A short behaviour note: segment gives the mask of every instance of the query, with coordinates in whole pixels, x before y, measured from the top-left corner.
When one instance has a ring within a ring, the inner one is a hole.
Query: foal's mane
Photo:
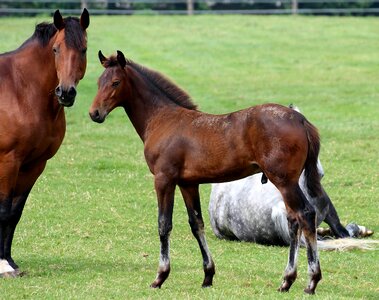
[[[155,88],[160,92],[166,96],[173,102],[185,108],[193,110],[197,110],[197,105],[193,103],[191,98],[188,94],[169,79],[158,71],[152,70],[146,67],[136,63],[129,59],[126,59],[126,66],[130,66],[131,68],[137,72],[145,79]],[[104,67],[119,65],[116,56],[111,56]]]

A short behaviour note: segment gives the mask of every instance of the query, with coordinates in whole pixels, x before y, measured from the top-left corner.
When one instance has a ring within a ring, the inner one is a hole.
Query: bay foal
[[[287,209],[291,240],[288,261],[280,291],[288,291],[297,277],[297,262],[300,234],[304,234],[307,246],[309,283],[304,292],[313,294],[321,277],[316,241],[315,211],[303,194],[298,184],[300,174],[304,168],[308,184],[309,193],[314,196],[321,193],[320,177],[317,170],[317,160],[320,144],[316,128],[307,121],[303,115],[289,108],[274,104],[260,105],[232,113],[221,115],[213,115],[200,112],[185,92],[158,72],[148,69],[125,58],[122,52],[118,51],[116,56],[106,58],[99,51],[99,59],[105,69],[98,81],[98,92],[90,109],[90,116],[94,122],[102,123],[110,112],[117,107],[123,107],[144,144],[145,159],[154,177],[155,188],[158,200],[158,226],[161,245],[158,273],[151,286],[159,289],[170,273],[169,235],[172,229],[172,218],[175,186],[179,187],[186,205],[192,232],[199,244],[203,260],[204,274],[203,287],[211,286],[215,268],[204,234],[204,225],[200,207],[199,184],[234,180],[262,171],[282,194]]]

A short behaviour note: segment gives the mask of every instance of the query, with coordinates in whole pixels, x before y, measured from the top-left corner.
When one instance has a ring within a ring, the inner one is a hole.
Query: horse
[[[263,173],[258,173],[238,180],[224,183],[216,183],[212,185],[208,210],[212,229],[215,235],[221,239],[245,241],[267,245],[286,246],[290,245],[290,239],[285,204],[279,191],[271,181],[262,180]],[[323,187],[320,197],[309,197],[304,171],[299,180],[299,186],[311,205],[316,209],[316,223],[318,227],[324,221],[329,225],[330,229],[317,229],[318,237],[351,238],[369,236],[374,232],[365,227],[350,222],[345,228],[341,223],[337,211]],[[365,242],[361,240],[356,241],[349,239],[335,243],[334,239],[327,238],[322,242],[318,241],[318,248],[328,250],[341,250],[351,248],[369,249],[370,241]],[[325,175],[320,159],[318,160],[318,171],[321,178]],[[302,234],[300,243],[305,246],[305,240]],[[289,106],[299,112],[297,107]]]
[[[28,39],[17,49],[0,55],[0,110],[2,114],[0,122],[0,271],[0,277],[15,277],[23,274],[13,259],[11,253],[12,243],[16,227],[21,217],[25,203],[34,184],[44,169],[48,159],[53,157],[62,143],[65,133],[66,126],[64,108],[73,105],[77,94],[76,87],[85,74],[87,62],[86,58],[87,42],[86,30],[89,25],[89,13],[85,8],[80,17],[71,17],[63,18],[59,11],[55,11],[53,18],[53,23],[41,23],[36,26],[33,35]]]
[[[170,274],[170,240],[175,188],[178,186],[184,199],[192,232],[199,245],[203,260],[204,279],[202,287],[212,287],[215,265],[206,241],[199,194],[199,184],[221,182],[239,179],[258,172],[263,172],[280,191],[286,205],[290,227],[291,238],[288,262],[284,272],[283,281],[278,290],[282,292],[288,291],[297,276],[297,260],[299,249],[300,232],[304,234],[307,247],[309,282],[304,292],[312,295],[322,277],[316,241],[316,213],[297,184],[301,173],[304,168],[310,194],[316,198],[321,192],[320,177],[317,171],[317,161],[320,145],[318,131],[303,115],[287,107],[276,104],[263,104],[235,112],[221,115],[212,115],[199,111],[188,94],[163,75],[127,59],[121,51],[107,58],[99,51],[99,60],[105,69],[98,80],[98,91],[89,110],[89,114],[92,120],[100,124],[115,107],[123,107],[144,145],[144,155],[148,166],[154,177],[154,185],[158,202],[158,230],[160,241],[160,254],[157,275],[150,287],[159,289]]]

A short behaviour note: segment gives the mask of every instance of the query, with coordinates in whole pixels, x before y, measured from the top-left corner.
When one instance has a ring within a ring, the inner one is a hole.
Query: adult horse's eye
[[[112,83],[112,87],[117,87],[120,83],[120,81],[115,81]]]
[[[87,51],[87,48],[83,48],[81,51],[82,55],[85,55]]]

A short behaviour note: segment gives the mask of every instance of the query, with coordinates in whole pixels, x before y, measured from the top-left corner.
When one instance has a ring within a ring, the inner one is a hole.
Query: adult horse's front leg
[[[12,257],[11,252],[12,244],[15,230],[18,223],[20,219],[28,196],[30,191],[28,191],[23,194],[19,196],[13,197],[13,203],[9,220],[5,223],[3,227],[4,249],[4,257],[10,265],[15,271],[13,275],[17,276],[23,274],[19,269],[18,265],[14,261]]]
[[[17,277],[18,271],[16,270],[17,266],[15,266],[13,259],[10,258],[10,248],[8,248],[9,240],[9,232],[11,215],[12,201],[12,196],[10,195],[4,196],[0,194],[0,277]],[[13,232],[11,237],[13,239]]]
[[[10,153],[8,157],[5,157],[2,161],[0,158],[0,179],[1,177],[0,184],[0,277],[16,277],[17,273],[15,269],[10,265],[6,256],[8,256],[6,247],[8,234],[9,223],[12,217],[12,207],[14,192],[15,181],[16,183],[15,177],[18,172],[18,168],[17,164],[13,162],[13,158]]]
[[[201,211],[200,197],[199,194],[198,185],[194,186],[179,186],[184,199],[186,205],[189,218],[189,222],[192,232],[194,236],[198,242],[202,255],[203,259],[203,266],[205,275],[202,287],[207,287],[212,286],[213,277],[215,273],[215,266],[210,253],[206,240],[204,230],[204,224]]]
[[[175,184],[169,181],[163,174],[159,176],[155,176],[155,189],[157,194],[158,202],[158,228],[160,239],[160,254],[159,265],[156,278],[151,285],[152,288],[160,288],[169,275],[170,271],[170,243],[169,239],[172,228],[172,219],[174,200]]]
[[[25,166],[18,173],[17,182],[12,195],[11,204],[8,211],[7,216],[5,221],[1,223],[0,242],[0,258],[4,260],[2,264],[5,269],[8,269],[6,261],[13,271],[4,272],[0,277],[11,277],[22,276],[24,273],[20,271],[18,266],[14,261],[12,257],[11,251],[13,239],[16,227],[21,217],[28,196],[35,182],[44,169],[47,161],[40,161],[42,162],[37,162],[31,165]]]

